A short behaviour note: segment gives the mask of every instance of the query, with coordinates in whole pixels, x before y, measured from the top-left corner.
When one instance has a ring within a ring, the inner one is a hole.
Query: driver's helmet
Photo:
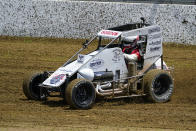
[[[135,47],[137,44],[138,39],[139,41],[139,36],[130,36],[128,37],[124,37],[122,40],[123,47]]]

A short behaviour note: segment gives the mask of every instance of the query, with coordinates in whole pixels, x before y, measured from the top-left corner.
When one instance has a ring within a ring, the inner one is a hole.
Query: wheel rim
[[[155,95],[160,96],[164,94],[170,89],[172,82],[171,78],[167,75],[166,74],[162,74],[158,76],[154,81],[153,91]]]
[[[91,103],[93,96],[92,98],[93,95],[92,90],[89,84],[83,84],[79,86],[76,91],[75,98],[78,105],[82,106],[89,105],[87,104]]]

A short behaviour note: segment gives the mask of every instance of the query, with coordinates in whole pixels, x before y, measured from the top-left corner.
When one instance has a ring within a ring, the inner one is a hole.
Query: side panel
[[[120,71],[120,78],[126,77],[128,73],[128,71],[125,62],[123,54],[121,48],[109,48],[111,49],[106,49],[101,52],[101,53],[96,56],[82,67],[81,70],[86,68],[89,69],[93,70],[93,72],[108,71],[112,71],[114,75],[114,79],[113,77],[114,81],[117,74],[116,72]]]
[[[159,26],[155,26],[153,27],[148,29],[147,45],[146,49],[146,53],[144,57],[144,59],[148,59],[154,57],[159,57],[161,56],[163,52],[162,51],[162,34],[161,30]]]

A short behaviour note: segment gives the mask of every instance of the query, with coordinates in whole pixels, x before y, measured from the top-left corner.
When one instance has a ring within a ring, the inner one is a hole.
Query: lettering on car
[[[106,30],[104,30],[100,33],[103,34],[108,35],[117,36],[118,34],[118,32],[114,32]]]
[[[104,61],[100,59],[96,59],[98,60],[92,60],[94,61],[90,62],[90,66],[89,64],[90,68],[96,69],[94,68],[97,68],[102,67],[104,63]]]

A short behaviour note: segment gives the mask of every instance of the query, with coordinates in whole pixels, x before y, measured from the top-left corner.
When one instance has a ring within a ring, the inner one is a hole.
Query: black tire
[[[67,103],[72,107],[78,109],[87,109],[92,108],[93,105],[95,101],[96,95],[95,89],[94,85],[90,81],[83,79],[76,79],[72,81],[68,84],[68,85],[65,92],[65,95]]]
[[[172,77],[171,76],[169,73],[163,70],[157,69],[153,69],[147,73],[144,77],[144,90],[147,95],[146,97],[148,101],[153,102],[161,103],[166,102],[170,100],[172,95],[174,86]]]
[[[45,78],[43,73],[33,72],[35,73],[28,73],[25,77],[23,81],[23,92],[28,99],[31,100],[40,100],[40,87],[38,85],[43,82],[46,78]]]

